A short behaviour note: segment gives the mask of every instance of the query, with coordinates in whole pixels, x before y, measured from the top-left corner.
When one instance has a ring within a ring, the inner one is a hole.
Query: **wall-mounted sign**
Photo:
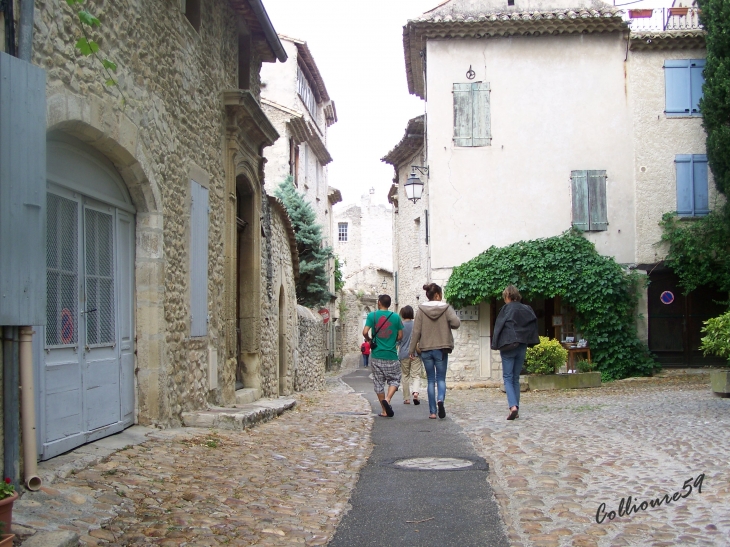
[[[562,315],[553,315],[552,318],[552,326],[562,326],[563,323],[563,319]]]
[[[462,321],[479,321],[479,306],[467,306],[460,309],[455,310],[457,317]]]
[[[330,319],[330,315],[329,310],[325,309],[327,308],[323,308],[318,311],[318,312],[321,316],[323,318],[323,322],[326,324],[328,323]]]
[[[663,304],[668,305],[673,303],[675,298],[674,294],[670,291],[665,291],[660,294],[660,299]]]

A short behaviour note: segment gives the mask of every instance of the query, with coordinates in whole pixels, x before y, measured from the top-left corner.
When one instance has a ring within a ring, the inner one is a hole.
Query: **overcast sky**
[[[423,113],[426,105],[418,98],[408,93],[402,42],[402,27],[407,21],[436,6],[444,0],[370,0],[366,3],[347,0],[264,0],[264,5],[277,32],[306,41],[322,75],[330,97],[334,100],[339,121],[329,128],[328,148],[334,160],[329,166],[329,184],[341,190],[345,204],[358,202],[360,195],[375,187],[375,202],[387,203],[387,193],[393,177],[393,167],[379,161],[403,136],[408,119]]]
[[[408,119],[424,113],[425,102],[408,93],[402,42],[402,28],[407,21],[441,4],[444,0],[370,0],[366,2],[354,2],[350,0],[263,0],[276,32],[307,41],[330,95],[335,102],[339,121],[329,128],[328,148],[333,158],[329,168],[329,184],[341,190],[344,204],[354,203],[373,186],[375,190],[375,202],[387,203],[387,193],[393,177],[393,168],[379,160],[403,137]],[[673,5],[671,0],[616,0],[615,5],[625,5],[624,9]]]

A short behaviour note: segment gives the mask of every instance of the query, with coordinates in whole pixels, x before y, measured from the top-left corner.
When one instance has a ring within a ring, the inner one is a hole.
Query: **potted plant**
[[[630,9],[629,12],[629,16],[631,19],[642,18],[651,18],[653,15],[653,9]]]
[[[556,374],[557,369],[565,364],[568,356],[568,352],[559,341],[541,336],[539,344],[527,350],[525,362],[528,373],[529,390],[566,389],[596,387],[601,387],[601,374],[597,372],[584,372],[580,367],[584,366],[579,363],[579,373],[575,374]]]
[[[10,478],[5,478],[4,482],[0,482],[0,523],[2,535],[0,543],[0,547],[7,545],[12,544],[12,534],[10,534],[12,519],[12,510],[14,501],[19,497]],[[9,535],[11,542],[5,543]]]
[[[730,312],[727,312],[717,317],[709,319],[703,323],[702,333],[706,335],[701,340],[701,348],[706,356],[708,354],[713,354],[730,360]],[[730,369],[712,371],[710,377],[712,391],[718,396],[723,397],[730,397]]]

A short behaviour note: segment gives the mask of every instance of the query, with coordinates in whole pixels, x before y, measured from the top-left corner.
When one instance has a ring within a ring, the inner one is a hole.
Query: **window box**
[[[688,14],[689,8],[685,7],[672,7],[674,8],[669,8],[669,16],[685,16]]]
[[[629,16],[631,19],[644,18],[651,18],[653,15],[653,9],[633,9],[629,11]]]

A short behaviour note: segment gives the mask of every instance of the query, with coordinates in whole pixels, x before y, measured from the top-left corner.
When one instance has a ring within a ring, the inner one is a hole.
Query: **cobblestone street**
[[[327,392],[308,392],[297,396],[297,406],[277,419],[239,433],[187,428],[161,432],[143,444],[116,452],[105,462],[55,482],[45,489],[48,506],[61,506],[59,499],[69,500],[79,508],[78,514],[54,515],[56,519],[64,517],[70,522],[57,528],[76,531],[85,545],[220,545],[323,545],[328,542],[346,507],[350,493],[371,450],[369,435],[372,424],[369,405],[361,396],[352,396],[348,387],[336,380],[328,382]],[[119,515],[108,523],[113,512]]]
[[[446,397],[450,414],[468,433],[481,455],[490,463],[490,477],[513,547],[552,547],[565,546],[596,547],[621,546],[730,545],[730,399],[716,398],[709,390],[709,375],[694,373],[649,379],[629,379],[589,390],[531,392],[522,394],[519,420],[507,422],[506,396],[497,389],[451,390]],[[604,515],[618,510],[622,498],[632,496],[639,512],[611,519]],[[689,495],[683,486],[691,477],[693,486],[699,474],[705,474],[701,494],[695,486]],[[671,502],[641,510],[640,502],[661,499],[666,493]],[[600,504],[606,503],[601,525],[595,521]],[[684,496],[673,502],[671,497],[677,492]]]

